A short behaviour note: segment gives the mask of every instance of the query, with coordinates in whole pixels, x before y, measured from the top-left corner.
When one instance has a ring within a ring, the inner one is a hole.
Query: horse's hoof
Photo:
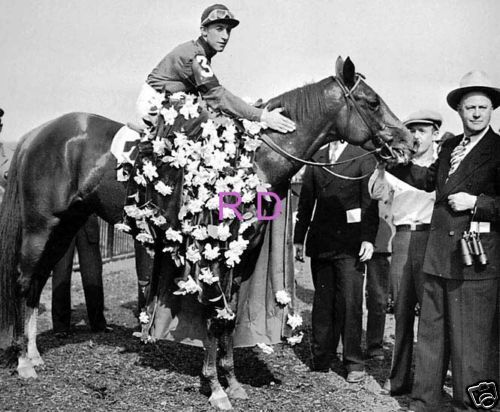
[[[212,393],[209,399],[209,401],[212,406],[221,410],[231,410],[232,406],[225,392],[221,389]]]
[[[248,396],[245,390],[242,386],[238,384],[239,385],[234,385],[227,388],[226,392],[229,397],[233,399],[248,399]]]
[[[35,378],[37,378],[37,374],[30,360],[25,358],[21,358],[23,359],[19,359],[19,363],[17,369],[19,376],[24,379]]]

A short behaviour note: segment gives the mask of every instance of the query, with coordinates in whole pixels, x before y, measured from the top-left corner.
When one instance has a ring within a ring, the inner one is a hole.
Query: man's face
[[[229,40],[231,32],[231,28],[228,24],[222,23],[216,23],[208,25],[207,27],[201,27],[201,31],[202,35],[209,45],[217,52],[222,52],[226,46]]]
[[[410,132],[413,136],[415,140],[418,144],[418,149],[416,153],[417,156],[425,153],[433,148],[433,140],[436,140],[438,136],[438,132],[434,126],[426,123],[413,123],[407,126]]]
[[[470,92],[463,97],[457,110],[462,120],[464,132],[467,136],[479,134],[488,127],[493,110],[492,103],[488,96],[481,92]]]

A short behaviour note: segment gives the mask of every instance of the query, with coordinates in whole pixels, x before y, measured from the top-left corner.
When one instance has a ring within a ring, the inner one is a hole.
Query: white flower
[[[254,138],[245,138],[245,142],[244,147],[245,150],[251,152],[256,151],[261,144],[261,141]]]
[[[199,199],[191,199],[188,204],[187,206],[187,210],[193,214],[201,212],[203,209],[204,203]]]
[[[181,229],[182,233],[188,234],[193,230],[193,226],[192,226],[190,221],[188,220],[184,220],[182,223],[182,227]]]
[[[246,230],[252,226],[252,222],[250,221],[245,221],[241,223],[238,230],[238,234],[243,234]]]
[[[207,121],[201,124],[202,129],[203,129],[202,133],[202,137],[209,137],[211,138],[218,139],[217,130],[217,128],[214,122],[210,119],[207,120]]]
[[[172,293],[179,295],[194,294],[202,291],[201,287],[197,284],[191,276],[188,276],[187,280],[179,280],[177,284],[179,288],[180,289]]]
[[[167,222],[165,217],[161,215],[157,215],[159,216],[153,216],[151,219],[151,220],[156,226],[160,226],[166,224]]]
[[[217,210],[219,207],[219,197],[218,195],[209,199],[206,203],[206,208],[210,210]]]
[[[302,342],[302,341],[304,334],[305,333],[301,332],[297,335],[294,335],[290,337],[287,338],[287,342],[292,346],[293,346]]]
[[[143,213],[141,209],[140,209],[135,205],[126,205],[128,206],[124,206],[124,210],[127,215],[134,219],[139,219],[143,217]]]
[[[142,174],[138,173],[136,174],[138,175],[134,176],[134,181],[138,184],[144,186],[148,185],[147,184],[147,182],[145,178]]]
[[[275,297],[277,302],[282,305],[286,305],[290,303],[291,302],[291,298],[288,293],[284,290],[280,290],[275,293]]]
[[[228,308],[226,308],[220,309],[216,308],[217,314],[217,318],[231,320],[235,318],[235,314]]]
[[[205,283],[209,284],[210,285],[214,283],[219,281],[219,277],[214,276],[211,270],[207,267],[201,269],[201,273],[198,278]]]
[[[270,354],[274,352],[273,348],[270,346],[264,343],[257,343],[256,345],[260,350],[261,348],[262,352],[266,354]]]
[[[242,119],[243,125],[246,131],[253,135],[257,134],[261,131],[262,127],[261,123],[257,122],[250,121],[246,119]]]
[[[226,207],[224,207],[223,210],[223,219],[231,219],[231,220],[235,218],[236,216],[235,212],[232,208]]]
[[[230,190],[229,186],[226,180],[222,178],[219,178],[215,183],[215,190],[217,194],[223,192],[229,192]],[[218,196],[217,198],[217,203],[218,201]]]
[[[239,167],[244,168],[250,168],[253,166],[251,160],[249,156],[243,155],[240,158],[240,160]]]
[[[221,137],[228,142],[232,142],[231,143],[235,141],[236,131],[237,133],[236,127],[233,125],[235,124],[230,124],[226,125]]]
[[[255,192],[251,191],[248,191],[244,190],[242,196],[242,200],[244,204],[250,203],[254,200],[255,196]]]
[[[237,148],[235,144],[231,142],[227,142],[224,146],[224,151],[229,158],[234,158]]]
[[[136,240],[142,243],[154,243],[154,239],[153,238],[150,234],[144,232],[140,232],[136,237]]]
[[[186,119],[199,117],[199,115],[198,111],[199,105],[198,103],[194,103],[193,100],[189,99],[186,98],[186,101],[183,106],[179,111]]]
[[[188,159],[187,154],[184,150],[180,149],[177,151],[173,151],[172,150],[171,155],[162,157],[162,162],[167,163],[171,166],[178,168],[186,166]]]
[[[224,241],[225,241],[232,236],[231,235],[230,229],[228,225],[222,224],[223,225],[218,225],[217,230],[217,236],[219,240]]]
[[[204,248],[203,255],[206,259],[211,261],[212,260],[217,259],[220,255],[220,250],[218,246],[212,247],[211,243],[207,243]]]
[[[158,138],[152,141],[153,147],[153,151],[158,155],[163,155],[166,148],[166,145],[163,139],[160,139]]]
[[[139,319],[140,323],[144,324],[148,324],[150,320],[149,315],[144,311],[142,311],[139,316]]]
[[[174,145],[174,147],[178,148],[182,148],[183,147],[188,143],[188,139],[186,135],[184,133],[178,132],[174,132],[175,137],[173,141]]]
[[[163,117],[166,125],[173,125],[176,118],[178,114],[174,107],[170,106],[168,109],[164,108],[161,109],[160,113]]]
[[[131,227],[129,225],[122,223],[118,223],[113,226],[118,230],[125,232],[127,232],[131,231]]]
[[[191,233],[191,236],[195,238],[197,240],[204,240],[208,238],[207,228],[201,226],[197,226]]]
[[[225,168],[226,167],[230,166],[228,162],[224,159],[226,159],[226,154],[223,152],[219,150],[215,150],[211,157],[207,163],[207,165],[211,167],[216,170],[221,170]]]
[[[201,260],[201,255],[199,251],[194,245],[191,245],[187,248],[186,253],[186,259],[194,263],[196,263]]]
[[[173,194],[172,193],[173,189],[171,186],[167,185],[163,182],[162,181],[158,181],[155,185],[154,187],[156,191],[158,191],[161,195],[165,196]]]
[[[292,329],[296,329],[298,327],[302,325],[303,321],[302,317],[299,315],[290,315],[289,313],[287,323]]]
[[[157,179],[158,175],[156,166],[153,165],[151,161],[145,160],[143,164],[143,174],[151,181],[156,177]]]
[[[175,230],[171,228],[168,228],[165,233],[166,239],[171,241],[178,242],[182,242],[183,240],[182,234],[178,231]]]
[[[258,186],[261,182],[258,176],[257,175],[252,173],[248,175],[246,180],[245,183],[248,187],[252,189]]]
[[[236,240],[230,242],[229,246],[229,250],[226,251],[224,255],[226,259],[226,265],[232,268],[235,264],[240,263],[241,259],[240,258],[242,254],[248,245],[248,241],[243,239],[241,236]]]

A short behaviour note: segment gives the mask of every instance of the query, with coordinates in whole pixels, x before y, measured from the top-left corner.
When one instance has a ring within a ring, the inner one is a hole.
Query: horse
[[[36,345],[36,320],[40,295],[54,265],[64,254],[71,240],[90,214],[95,213],[112,225],[122,220],[126,195],[125,185],[116,179],[117,161],[109,151],[114,136],[123,124],[98,115],[86,113],[69,113],[46,123],[28,133],[20,140],[11,163],[6,193],[0,214],[0,330],[11,330],[19,348],[17,371],[22,378],[36,377],[35,366],[44,364]],[[344,140],[373,152],[384,158],[392,157],[398,162],[406,162],[415,150],[413,137],[380,97],[355,70],[355,66],[348,57],[345,62],[339,56],[335,75],[290,91],[269,100],[266,105],[271,109],[279,106],[297,125],[295,132],[284,134],[266,130],[265,143],[256,152],[255,165],[272,189],[285,183],[325,144],[334,140]],[[246,398],[246,393],[234,375],[231,334],[227,331],[223,336],[212,336],[206,349],[202,376],[208,379],[212,392],[211,403],[219,409],[232,408],[227,395],[237,398]],[[218,337],[223,347],[221,365],[228,378],[229,387],[226,394],[217,380],[216,363]]]

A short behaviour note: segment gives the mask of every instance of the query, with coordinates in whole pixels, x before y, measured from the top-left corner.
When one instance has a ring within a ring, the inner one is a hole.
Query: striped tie
[[[465,156],[466,147],[470,142],[470,138],[468,137],[464,137],[460,143],[455,148],[452,152],[450,160],[450,167],[448,175],[449,176],[455,172],[463,159]]]

